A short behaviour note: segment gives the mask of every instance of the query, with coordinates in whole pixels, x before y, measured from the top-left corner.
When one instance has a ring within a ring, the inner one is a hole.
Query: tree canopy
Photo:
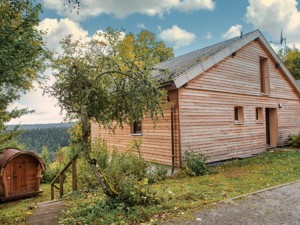
[[[62,109],[67,111],[67,116],[80,119],[83,107],[89,117],[104,125],[109,126],[113,124],[122,126],[124,122],[129,124],[133,120],[140,120],[143,116],[147,115],[154,119],[162,113],[160,99],[164,94],[164,90],[158,88],[159,84],[157,80],[151,74],[155,64],[168,59],[173,56],[172,49],[166,47],[163,42],[156,41],[155,35],[147,31],[143,31],[135,37],[133,34],[124,35],[123,31],[115,31],[112,29],[108,29],[107,33],[100,33],[93,40],[86,42],[78,40],[73,42],[70,36],[61,42],[64,52],[53,60],[53,68],[58,72],[54,74],[56,81],[49,91],[51,95],[57,98]]]
[[[77,118],[81,124],[81,138],[82,148],[88,161],[91,160],[89,155],[90,151],[90,126],[89,121],[93,119],[100,124],[109,128],[113,128],[117,126],[123,126],[124,123],[132,124],[134,121],[138,121],[147,116],[155,120],[163,115],[163,100],[166,96],[166,91],[160,87],[160,83],[152,74],[155,64],[173,57],[173,50],[169,48],[162,42],[156,40],[156,35],[145,30],[136,35],[130,33],[125,35],[123,31],[117,31],[110,28],[106,32],[98,33],[96,37],[89,41],[81,41],[83,40],[72,41],[71,35],[61,42],[64,53],[52,59],[52,66],[55,70],[56,81],[48,91],[52,96],[57,98],[61,108],[66,111],[69,118]],[[108,185],[103,184],[102,175],[98,173],[95,165],[93,169],[105,193],[111,196],[117,194],[110,191]]]
[[[3,134],[4,124],[14,118],[16,118],[28,112],[26,109],[18,109],[8,110],[9,105],[14,101],[18,99],[22,93],[32,88],[32,82],[38,78],[38,73],[43,67],[43,63],[42,56],[44,51],[43,46],[42,33],[36,29],[39,22],[39,14],[41,11],[41,4],[36,4],[30,1],[24,0],[2,0],[0,4],[0,87],[0,143],[11,138],[12,133]]]
[[[285,51],[281,50],[279,52],[279,56],[285,65],[294,77],[296,79],[300,79],[300,53],[299,49],[295,48],[286,48],[286,50]]]

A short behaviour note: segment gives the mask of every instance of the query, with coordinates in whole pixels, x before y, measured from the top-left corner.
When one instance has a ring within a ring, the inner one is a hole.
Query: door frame
[[[276,108],[267,108],[266,106],[265,111],[265,119],[266,137],[266,143],[267,147],[277,147],[279,143],[278,126],[278,109]]]

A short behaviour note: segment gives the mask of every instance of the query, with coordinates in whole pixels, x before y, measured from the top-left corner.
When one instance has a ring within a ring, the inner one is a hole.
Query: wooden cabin
[[[3,151],[0,155],[0,201],[10,199],[34,195],[40,193],[40,182],[42,173],[45,169],[44,164],[39,156],[29,151],[21,151],[18,149],[12,148],[8,148]]]
[[[114,134],[97,124],[92,122],[92,140],[105,139],[109,145],[114,146],[121,150],[126,149],[132,140],[142,139],[141,152],[145,159],[168,165],[182,167],[184,152],[193,150],[205,154],[208,158],[208,162],[214,162],[237,158],[243,158],[264,152],[269,148],[286,145],[288,134],[297,134],[300,130],[300,88],[293,77],[275,53],[260,31],[256,30],[247,34],[233,38],[211,46],[182,55],[158,64],[156,68],[165,69],[170,72],[171,85],[167,86],[171,106],[166,104],[163,118],[154,126],[150,119],[146,118],[133,126],[126,126],[122,129],[117,129]],[[153,74],[159,78],[161,74]]]

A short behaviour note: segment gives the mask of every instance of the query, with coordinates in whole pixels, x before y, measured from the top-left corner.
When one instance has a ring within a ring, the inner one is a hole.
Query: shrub
[[[59,167],[55,167],[53,168],[49,166],[47,169],[46,167],[46,169],[42,176],[41,183],[48,183],[52,182],[52,181],[58,173],[59,173],[60,169]]]
[[[65,225],[82,224],[99,224],[103,225],[118,224],[141,224],[148,221],[153,213],[156,209],[156,207],[148,207],[137,205],[129,208],[126,204],[120,202],[115,199],[99,199],[98,196],[83,193],[79,195],[80,199],[76,203],[76,207],[72,207],[67,210],[64,216],[60,218],[59,224]]]
[[[289,135],[288,138],[288,145],[291,146],[296,147],[300,147],[300,132],[297,133],[299,134],[293,135]]]
[[[168,168],[166,166],[159,164],[151,163],[153,164],[150,164],[147,170],[147,172],[146,177],[147,177],[150,184],[152,184],[161,181],[165,180],[167,178]]]
[[[114,150],[110,151],[105,141],[99,141],[92,146],[92,155],[96,160],[99,167],[102,173],[112,186],[119,194],[116,200],[130,206],[139,204],[142,205],[155,203],[159,200],[155,198],[155,193],[150,190],[149,181],[147,177],[147,172],[149,165],[145,160],[136,153],[132,147],[125,151],[121,152]],[[84,158],[79,160],[78,167],[78,178],[79,182],[84,189],[96,188],[98,184],[90,167]]]
[[[187,168],[191,170],[194,174],[195,175],[200,176],[198,175],[203,175],[207,174],[208,170],[208,169],[205,163],[206,161],[206,157],[202,154],[198,152],[190,151],[188,151],[184,153],[184,158],[186,162]]]

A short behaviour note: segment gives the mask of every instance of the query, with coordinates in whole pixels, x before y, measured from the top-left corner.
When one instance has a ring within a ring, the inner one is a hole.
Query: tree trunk
[[[118,192],[114,190],[111,186],[109,182],[106,178],[102,173],[99,167],[97,167],[96,162],[93,165],[91,162],[92,160],[90,156],[91,146],[90,139],[90,135],[91,133],[90,122],[86,111],[83,107],[81,115],[81,119],[82,127],[81,125],[82,133],[82,146],[85,158],[90,165],[104,193],[108,196],[114,198],[118,196]]]

